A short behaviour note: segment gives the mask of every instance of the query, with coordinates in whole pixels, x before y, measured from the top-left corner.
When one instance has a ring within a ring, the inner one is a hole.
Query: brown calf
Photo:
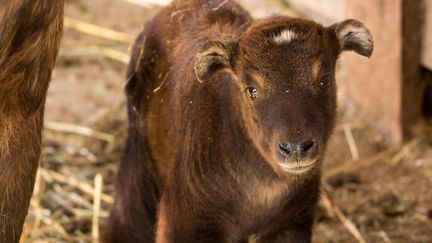
[[[41,152],[41,136],[45,98],[55,60],[57,56],[62,27],[63,7],[63,0],[0,0],[0,138],[0,242],[18,242],[28,208],[34,184],[35,176]]]
[[[373,44],[369,31],[358,21],[348,20],[326,27],[310,21],[280,16],[254,21],[245,10],[231,0],[180,0],[174,2],[160,12],[137,39],[129,69],[127,89],[130,125],[127,151],[118,176],[116,206],[111,218],[106,237],[109,242],[156,242],[160,243],[225,242],[239,243],[251,241],[258,242],[310,242],[314,210],[319,196],[320,170],[323,153],[335,122],[336,106],[335,66],[339,54],[346,49],[368,57],[372,54]]]

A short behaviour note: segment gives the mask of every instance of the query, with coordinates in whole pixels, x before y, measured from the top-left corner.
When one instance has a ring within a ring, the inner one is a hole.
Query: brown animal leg
[[[211,243],[246,243],[246,241],[237,237],[230,237],[223,225],[217,220],[197,220],[197,217],[191,216],[194,210],[192,208],[196,209],[196,205],[190,204],[186,206],[181,201],[179,196],[174,196],[165,190],[160,203],[157,222],[156,243],[184,243],[188,242]],[[209,216],[216,216],[209,212]],[[200,224],[194,224],[195,220]]]
[[[121,165],[117,180],[116,203],[105,232],[104,241],[113,243],[130,242],[150,243],[154,242],[157,204],[159,199],[159,187],[155,176],[153,172],[152,164],[148,162],[148,158],[145,152],[141,152],[137,146],[142,145],[137,141],[131,143],[131,136],[127,148],[126,158]]]
[[[258,241],[255,243],[307,243],[311,242],[311,237],[310,233],[306,232],[302,232],[298,231],[299,232],[287,232],[280,236],[270,237]]]
[[[294,226],[286,230],[282,230],[278,232],[273,233],[260,238],[253,243],[307,243],[311,242],[311,232],[312,224],[309,225],[311,226],[302,227],[304,228]]]
[[[15,0],[13,1],[0,1],[0,138],[0,242],[10,243],[19,241],[23,225],[27,212],[33,188],[36,173],[41,151],[41,134],[43,122],[43,115],[46,93],[57,54],[61,35],[63,15],[63,0]]]

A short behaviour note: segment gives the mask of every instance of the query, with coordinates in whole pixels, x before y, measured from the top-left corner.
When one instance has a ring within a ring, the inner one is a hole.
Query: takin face
[[[198,56],[195,65],[196,76],[200,81],[204,81],[217,71],[227,71],[231,73],[238,89],[236,94],[232,94],[240,108],[243,121],[250,139],[261,154],[277,172],[299,174],[314,168],[322,156],[328,139],[334,126],[336,114],[336,94],[335,69],[337,58],[342,51],[351,50],[369,58],[373,50],[373,41],[370,33],[363,24],[355,20],[347,20],[328,27],[324,27],[314,22],[286,17],[274,17],[269,19],[257,21],[236,41],[228,42],[213,41],[206,44]]]

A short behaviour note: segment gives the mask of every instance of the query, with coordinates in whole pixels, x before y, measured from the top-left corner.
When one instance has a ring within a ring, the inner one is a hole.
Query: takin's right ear
[[[363,56],[370,57],[372,54],[374,47],[373,38],[369,30],[360,22],[353,19],[349,19],[330,26],[330,29],[334,31],[339,42],[340,52],[345,51],[353,51]]]
[[[202,82],[207,79],[215,72],[222,69],[233,70],[233,63],[232,61],[237,49],[237,44],[233,42],[225,43],[218,41],[210,41],[204,45],[201,50],[196,57],[195,63],[194,67],[196,76],[199,82],[203,83]]]

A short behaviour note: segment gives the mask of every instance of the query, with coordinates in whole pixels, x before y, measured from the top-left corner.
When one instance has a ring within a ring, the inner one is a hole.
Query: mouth
[[[290,162],[286,160],[284,162],[280,162],[278,163],[281,167],[283,171],[294,174],[300,174],[304,173],[308,171],[314,167],[318,159],[313,159],[315,160],[311,160],[299,162]]]

